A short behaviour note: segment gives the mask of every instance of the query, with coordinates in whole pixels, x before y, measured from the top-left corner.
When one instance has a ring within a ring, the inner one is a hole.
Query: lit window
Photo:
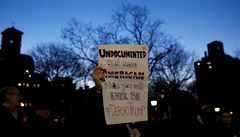
[[[211,64],[210,60],[209,62],[207,62],[208,65],[212,65]]]
[[[22,102],[20,104],[21,107],[24,107],[25,104]]]
[[[54,122],[57,122],[55,123],[59,122],[59,119],[58,118],[54,118]]]
[[[14,43],[14,40],[9,40],[9,43],[12,43],[10,44]]]

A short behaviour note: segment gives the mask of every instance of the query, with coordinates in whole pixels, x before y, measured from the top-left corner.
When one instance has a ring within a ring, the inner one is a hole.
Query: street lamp
[[[220,112],[220,107],[215,107],[214,110],[216,112]]]
[[[157,100],[151,100],[150,104],[151,102],[151,106],[154,106],[152,107],[157,106]]]

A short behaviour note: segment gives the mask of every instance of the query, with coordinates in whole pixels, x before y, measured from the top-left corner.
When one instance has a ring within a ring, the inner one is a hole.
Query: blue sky
[[[145,6],[149,10],[151,19],[161,19],[166,23],[161,27],[169,34],[171,34],[175,37],[180,39],[180,41],[184,46],[186,50],[195,52],[198,57],[202,57],[207,49],[207,43],[216,40],[223,41],[225,53],[230,55],[234,55],[233,51],[240,48],[240,0],[127,0],[131,3],[136,5]],[[60,35],[61,30],[72,17],[76,18],[84,22],[90,22],[95,25],[102,24],[110,21],[113,9],[114,11],[120,6],[122,2],[126,2],[126,0],[0,0],[0,32],[13,25],[18,29],[24,32],[22,40],[22,53],[27,54],[27,51],[31,49],[31,47],[42,42],[52,42],[61,40]]]

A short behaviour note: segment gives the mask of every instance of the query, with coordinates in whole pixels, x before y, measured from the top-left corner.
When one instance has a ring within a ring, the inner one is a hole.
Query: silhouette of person
[[[47,102],[39,102],[39,104],[35,105],[35,111],[34,109],[33,114],[31,117],[29,121],[29,126],[30,124],[32,134],[36,137],[47,137],[58,136],[60,135],[61,131],[61,129],[59,125],[55,122],[52,116],[52,111],[49,103]],[[57,135],[58,133],[59,135]]]
[[[223,137],[233,137],[236,132],[234,128],[233,129],[232,121],[233,123],[232,118],[231,113],[226,110],[223,111],[220,111],[217,117],[216,122],[216,135]]]
[[[165,133],[165,135],[170,136],[175,136],[196,137],[201,136],[201,125],[197,119],[198,109],[197,101],[189,92],[180,90],[176,90],[171,93],[168,100],[169,105],[169,109],[168,109],[171,116],[171,122],[168,130],[165,130],[169,133]]]
[[[66,117],[65,120],[65,126],[68,132],[67,133],[68,136],[72,136],[76,135],[83,136],[92,136],[115,137],[130,137],[130,134],[128,129],[126,125],[124,124],[119,124],[107,125],[105,120],[103,104],[102,91],[102,82],[105,82],[104,75],[106,71],[107,70],[99,66],[93,70],[92,76],[93,80],[95,83],[95,87],[91,88],[88,89],[80,94],[75,100],[72,104],[70,111]]]
[[[21,113],[19,105],[22,98],[22,97],[19,90],[15,87],[5,87],[1,89],[0,94],[0,126],[1,134],[5,134],[3,133],[6,132],[5,136],[6,135],[12,136],[17,135],[17,136],[21,135],[21,134],[26,136],[27,135],[25,131],[27,131],[24,129],[27,129],[25,123],[25,119],[26,117]]]

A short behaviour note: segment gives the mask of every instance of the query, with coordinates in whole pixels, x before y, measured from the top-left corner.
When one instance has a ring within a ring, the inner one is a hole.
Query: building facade
[[[34,62],[33,58],[29,55],[21,54],[21,44],[23,32],[19,30],[14,27],[10,27],[2,31],[2,40],[0,52],[0,88],[7,86],[14,86],[19,88],[23,97],[23,102],[22,106],[31,109],[44,103],[44,105],[49,105],[49,108],[54,108],[56,113],[62,113],[67,106],[70,99],[72,95],[75,90],[75,86],[72,82],[72,78],[57,78],[53,81],[48,81],[45,75],[36,73],[34,71]]]
[[[199,60],[194,63],[195,69],[197,89],[197,92],[199,100],[202,105],[207,104],[211,105],[215,107],[222,107],[224,108],[233,110],[234,109],[239,109],[237,105],[240,103],[239,99],[240,95],[239,96],[240,88],[240,61],[238,58],[234,58],[224,53],[223,43],[219,41],[214,41],[207,44],[207,46],[208,52],[205,52],[205,56]]]

